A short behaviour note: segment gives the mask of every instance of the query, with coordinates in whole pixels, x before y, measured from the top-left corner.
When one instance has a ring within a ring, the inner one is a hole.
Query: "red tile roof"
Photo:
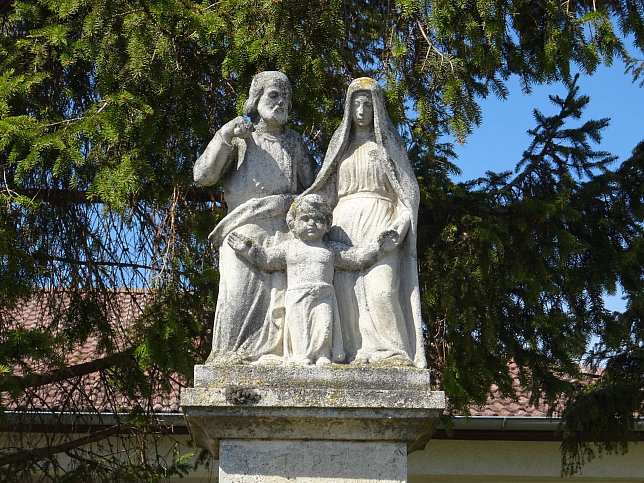
[[[507,416],[530,417],[547,417],[548,407],[544,402],[537,407],[530,405],[530,393],[522,387],[519,381],[519,368],[514,364],[509,365],[509,371],[512,378],[512,385],[517,396],[516,400],[508,398],[502,396],[497,386],[493,385],[491,389],[493,396],[489,396],[485,406],[470,408],[470,416]]]
[[[81,376],[27,390],[26,394],[15,403],[6,392],[0,395],[5,408],[10,410],[64,412],[82,412],[86,411],[111,412],[127,410],[139,404],[156,412],[175,412],[179,410],[179,393],[182,382],[177,378],[171,385],[171,390],[147,399],[130,400],[114,388],[106,375],[98,370]],[[70,289],[46,290],[29,300],[21,303],[14,309],[9,311],[0,309],[0,324],[7,329],[48,330],[53,334],[60,333],[69,323],[58,315],[69,307],[72,296],[79,295]],[[108,309],[107,316],[109,324],[114,330],[110,340],[114,347],[114,352],[124,351],[132,346],[129,330],[151,299],[151,295],[146,291],[121,289],[111,293],[109,297],[100,301]],[[106,354],[103,348],[102,334],[92,333],[83,344],[71,344],[63,358],[65,365],[72,366],[103,358]],[[27,370],[38,373],[56,370],[57,365],[25,358],[20,366],[14,366],[14,375],[23,376]]]
[[[2,393],[2,401],[7,409],[47,411],[105,411],[126,410],[134,407],[135,402],[128,400],[111,386],[104,375],[97,371],[87,375],[58,383],[44,385],[34,390],[16,404],[11,402],[7,394]],[[54,333],[65,328],[65,322],[52,316],[51,304],[69,306],[72,291],[67,289],[42,291],[41,295],[20,304],[15,310],[9,311],[0,310],[0,324],[5,327],[33,329],[49,328]],[[110,309],[109,322],[116,331],[114,342],[120,351],[131,345],[128,330],[142,313],[152,296],[146,291],[121,289],[113,292],[112,297],[108,302]],[[470,416],[495,416],[546,417],[548,408],[544,403],[536,407],[529,404],[530,394],[521,387],[518,379],[519,369],[512,364],[509,369],[517,396],[516,400],[502,397],[497,387],[492,387],[492,394],[484,407],[471,407]],[[180,411],[179,393],[183,383],[178,377],[171,384],[171,390],[157,395],[142,404],[146,409],[163,413]],[[73,346],[64,358],[67,364],[77,364],[104,357],[105,353],[100,348],[100,334],[92,334],[85,343]],[[35,371],[53,369],[26,359],[24,362]],[[17,376],[23,373],[17,368]]]

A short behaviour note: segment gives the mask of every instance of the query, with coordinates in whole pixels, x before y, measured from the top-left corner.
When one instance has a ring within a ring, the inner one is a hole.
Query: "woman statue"
[[[402,141],[387,114],[382,91],[378,83],[369,78],[358,78],[348,88],[343,119],[333,136],[319,174],[307,192],[320,193],[333,208],[333,226],[329,234],[330,240],[353,246],[362,246],[372,241],[384,230],[393,230],[398,233],[397,247],[366,270],[336,272],[334,282],[340,317],[346,359],[355,364],[375,363],[397,365],[413,365],[420,368],[426,367],[423,341],[417,268],[416,243],[416,227],[419,202],[419,188]]]
[[[219,262],[220,282],[213,334],[213,348],[207,363],[239,360],[280,359],[283,353],[284,297],[286,281],[284,272],[264,273],[236,254],[225,240],[233,230],[265,248],[279,244],[288,234],[285,216],[295,196],[311,184],[315,171],[315,165],[299,135],[285,126],[291,105],[291,87],[288,78],[281,72],[266,71],[256,75],[251,84],[248,98],[243,107],[243,113],[250,118],[251,122],[240,116],[225,124],[215,135],[194,166],[194,179],[200,185],[212,185],[223,179],[224,195],[229,214],[219,222],[209,237],[214,246],[219,248]]]

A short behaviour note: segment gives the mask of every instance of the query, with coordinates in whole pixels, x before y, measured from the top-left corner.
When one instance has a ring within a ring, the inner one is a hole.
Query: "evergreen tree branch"
[[[462,140],[482,119],[477,102],[491,93],[508,95],[504,82],[516,73],[524,87],[569,79],[572,64],[591,74],[600,63],[624,56],[624,41],[631,33],[642,51],[642,2],[612,2],[588,19],[589,3],[401,1],[395,10],[383,2],[250,2],[238,0],[199,5],[183,0],[156,2],[51,2],[20,0],[17,11],[4,0],[0,41],[0,170],[0,299],[6,311],[39,287],[73,286],[79,295],[70,304],[52,307],[60,321],[61,338],[50,337],[47,326],[27,331],[25,344],[7,344],[12,359],[27,368],[31,360],[48,361],[48,367],[63,367],[65,340],[78,342],[97,332],[106,354],[117,351],[103,296],[117,287],[156,286],[143,318],[136,323],[144,342],[136,364],[123,364],[99,373],[111,408],[122,405],[121,394],[149,397],[159,386],[171,383],[165,371],[189,374],[195,353],[210,350],[203,334],[217,301],[218,261],[206,238],[225,206],[220,191],[192,187],[189,173],[196,158],[222,123],[238,115],[253,76],[262,70],[281,70],[290,77],[293,88],[292,126],[303,134],[319,160],[340,120],[348,78],[370,75],[383,84],[392,121],[402,127],[422,192],[423,223],[419,224],[418,249],[424,315],[430,329],[429,347],[439,347],[432,366],[454,406],[464,410],[474,401],[484,403],[493,383],[511,393],[506,364],[513,358],[527,367],[521,382],[550,402],[566,391],[559,374],[577,370],[576,364],[593,337],[617,344],[637,330],[609,319],[601,295],[621,284],[638,319],[636,294],[641,293],[640,229],[634,227],[633,212],[641,212],[641,171],[635,162],[624,176],[593,176],[607,161],[587,145],[600,140],[601,122],[567,130],[561,125],[581,113],[584,99],[552,99],[561,111],[559,117],[537,114],[533,140],[513,174],[493,174],[481,182],[456,186],[449,176],[455,172],[452,135]],[[46,387],[24,391],[22,407],[99,411],[80,379],[62,369],[31,377],[38,384],[55,381],[60,398],[47,405]],[[87,446],[87,467],[78,474],[92,480],[91,459],[108,469],[126,467]],[[144,279],[143,266],[162,262],[166,264],[161,277]],[[152,383],[140,368],[164,368]],[[628,63],[630,75],[641,77],[641,60]],[[35,254],[58,257],[57,263],[40,264]],[[149,447],[140,456],[154,458]],[[16,380],[3,375],[7,387]]]
[[[89,197],[86,190],[77,190],[45,187],[47,188],[24,188],[5,182],[4,189],[12,196],[22,196],[60,206],[66,206],[70,204],[100,204],[105,202],[96,196]],[[212,193],[203,188],[195,186],[186,187],[182,197],[186,202],[199,203],[204,203],[211,202],[220,203],[224,202],[222,193],[218,192]],[[153,193],[152,189],[148,187],[144,187],[139,195],[140,200],[149,197],[146,193]]]
[[[123,351],[98,359],[92,361],[50,371],[39,374],[31,374],[24,376],[15,376],[18,382],[22,388],[36,388],[45,385],[64,381],[70,378],[78,377],[107,369],[132,358],[135,348],[134,346]]]
[[[113,262],[102,260],[80,260],[63,257],[53,256],[43,256],[39,254],[37,257],[41,260],[47,260],[49,261],[66,263],[71,265],[88,266],[97,266],[121,268],[131,268],[144,270],[157,271],[158,269],[152,266],[133,263]]]
[[[122,426],[116,425],[103,430],[97,431],[78,439],[57,445],[44,447],[35,449],[28,449],[2,456],[0,456],[0,466],[24,462],[31,460],[41,460],[49,456],[68,451],[108,438],[123,431]]]

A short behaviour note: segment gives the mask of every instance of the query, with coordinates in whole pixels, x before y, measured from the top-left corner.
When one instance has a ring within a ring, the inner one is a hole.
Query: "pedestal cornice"
[[[208,449],[217,458],[220,440],[229,439],[349,441],[393,441],[406,443],[409,451],[422,449],[431,436],[435,424],[445,405],[444,393],[431,390],[429,371],[410,368],[336,365],[322,366],[240,365],[219,366],[198,364],[195,368],[195,387],[182,389],[181,404],[191,432],[197,444]]]

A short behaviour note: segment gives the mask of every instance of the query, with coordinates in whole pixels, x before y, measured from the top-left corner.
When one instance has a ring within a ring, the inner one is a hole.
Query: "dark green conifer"
[[[429,361],[456,412],[484,402],[494,383],[507,395],[514,395],[506,365],[517,363],[522,383],[532,393],[533,401],[564,402],[564,466],[573,472],[597,450],[618,451],[626,448],[643,400],[642,339],[642,144],[619,166],[610,154],[594,150],[608,121],[583,120],[587,97],[579,94],[571,70],[592,74],[598,65],[622,58],[637,81],[642,63],[627,52],[624,39],[629,35],[640,54],[644,49],[644,8],[640,2],[541,2],[517,0],[372,2],[327,0],[312,3],[300,0],[195,2],[187,0],[17,0],[0,7],[0,382],[6,409],[16,401],[36,401],[44,384],[69,396],[63,411],[74,411],[76,401],[66,383],[77,384],[81,369],[99,374],[104,390],[124,393],[132,409],[117,425],[145,436],[157,429],[150,418],[152,396],[177,377],[189,382],[193,365],[206,359],[217,292],[217,259],[207,242],[207,234],[225,212],[219,187],[202,190],[192,184],[192,164],[216,129],[239,113],[252,78],[259,70],[283,70],[294,84],[292,126],[302,134],[319,160],[341,116],[341,104],[349,79],[364,75],[378,79],[385,88],[390,115],[406,138],[422,192],[419,259]],[[510,76],[519,76],[526,91],[536,84],[564,81],[570,86],[566,98],[553,98],[553,109],[536,113],[532,140],[513,172],[491,173],[476,181],[458,184],[449,179],[458,169],[450,141],[464,141],[484,116],[476,102],[491,94],[504,98]],[[42,452],[8,448],[0,453],[5,475],[42,468],[58,475],[58,451],[76,459],[76,479],[119,475],[124,479],[157,478],[162,469],[153,465],[131,465],[79,451],[77,435],[57,435]],[[108,321],[120,293],[145,289],[146,311],[125,334]],[[19,302],[50,293],[51,327],[19,328],[13,324]],[[99,340],[100,357],[90,366],[77,367],[64,357],[92,336]],[[598,383],[582,386],[579,365],[588,362],[607,367]],[[627,301],[623,314],[606,309],[603,297],[622,289]],[[119,411],[119,399],[113,398],[94,411]],[[185,472],[187,460],[179,456],[169,472]],[[584,360],[590,341],[597,342],[591,361]]]

